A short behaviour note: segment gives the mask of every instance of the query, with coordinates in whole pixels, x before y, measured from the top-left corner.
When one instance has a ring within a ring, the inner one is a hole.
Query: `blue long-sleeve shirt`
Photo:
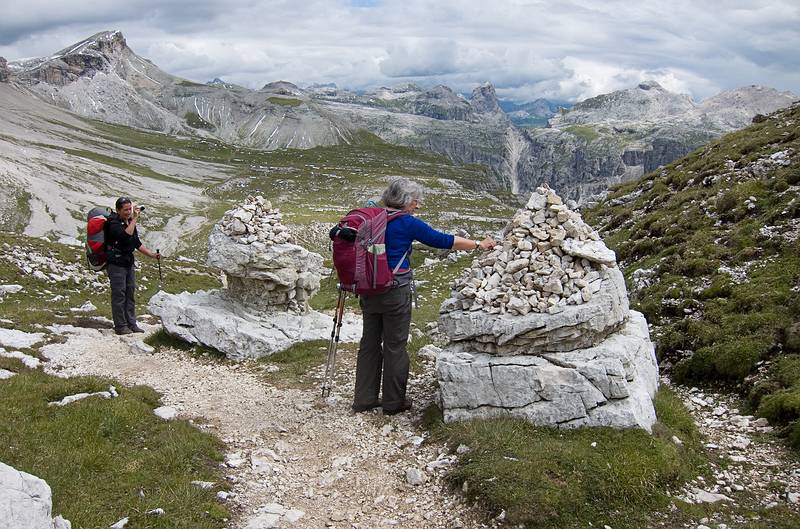
[[[428,246],[441,249],[451,249],[454,242],[454,236],[440,232],[432,228],[425,222],[411,215],[405,215],[388,223],[385,236],[386,249],[389,268],[393,270],[406,251],[409,251],[399,268],[398,273],[409,270],[410,266],[409,261],[412,241],[418,241]]]

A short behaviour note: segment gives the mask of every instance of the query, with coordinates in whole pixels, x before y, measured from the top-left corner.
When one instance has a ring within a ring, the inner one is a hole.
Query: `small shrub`
[[[737,198],[733,192],[728,192],[718,197],[716,203],[715,208],[718,214],[722,215],[730,212],[736,207],[737,203]]]
[[[800,354],[800,321],[785,328],[781,331],[781,342],[784,348],[785,352]],[[800,379],[800,372],[798,375],[798,379]]]
[[[702,382],[727,382],[731,383],[740,382],[755,369],[756,364],[769,347],[762,340],[751,338],[741,338],[735,341],[716,343],[712,345],[699,348],[692,357],[681,362],[676,366],[675,373],[676,380],[687,382],[697,381]]]
[[[757,415],[768,418],[772,423],[784,424],[795,421],[800,417],[800,387],[783,390],[764,396],[759,405],[756,411]]]
[[[800,184],[800,167],[796,164],[789,168],[785,176],[786,182],[790,185],[796,185]]]

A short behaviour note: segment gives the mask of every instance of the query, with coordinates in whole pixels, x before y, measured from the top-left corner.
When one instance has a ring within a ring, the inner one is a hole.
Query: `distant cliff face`
[[[529,144],[517,163],[516,186],[519,193],[529,192],[545,181],[568,197],[580,201],[602,193],[612,184],[634,179],[685,155],[722,134],[748,125],[756,113],[766,114],[789,105],[797,96],[791,93],[760,87],[747,87],[723,93],[697,104],[686,95],[671,93],[651,80],[633,88],[602,95],[578,103],[571,109],[551,118],[548,129],[529,129],[524,133]]]

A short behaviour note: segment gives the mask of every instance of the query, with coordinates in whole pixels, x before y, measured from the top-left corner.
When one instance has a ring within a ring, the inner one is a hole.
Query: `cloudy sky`
[[[4,12],[0,22],[0,55],[10,60],[50,54],[101,30],[120,29],[132,49],[170,73],[203,83],[216,77],[253,88],[281,78],[302,85],[333,82],[342,87],[362,89],[413,81],[425,87],[442,83],[467,94],[479,83],[492,81],[501,97],[521,101],[543,97],[560,101],[573,101],[654,79],[671,90],[689,93],[697,99],[739,86],[759,84],[800,93],[800,0],[671,0],[606,1],[598,0],[227,0],[122,0],[86,1],[27,0]]]

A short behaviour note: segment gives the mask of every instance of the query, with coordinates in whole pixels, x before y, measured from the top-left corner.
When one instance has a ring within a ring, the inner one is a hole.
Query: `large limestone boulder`
[[[19,471],[10,466],[0,462],[0,529],[71,529],[71,523],[60,516],[53,518],[51,514],[52,506],[52,496],[50,487],[45,481],[33,475]]]
[[[298,342],[330,338],[333,322],[332,317],[310,310],[302,314],[272,311],[266,312],[250,309],[233,300],[222,291],[169,294],[162,291],[151,298],[148,308],[151,313],[160,317],[167,332],[190,343],[207,345],[225,353],[228,358],[236,360],[251,359],[270,355],[288,348]],[[340,334],[341,342],[353,342],[359,340],[361,333],[361,320],[353,315],[346,315]]]
[[[458,344],[444,349],[437,358],[437,370],[445,421],[507,417],[523,418],[535,424],[570,428],[582,426],[609,426],[619,428],[638,427],[650,431],[656,419],[652,401],[657,388],[658,368],[646,321],[640,313],[631,311],[629,318],[620,330],[595,346],[568,352],[533,355],[499,356],[483,353],[466,352]]]
[[[596,233],[546,185],[534,192],[525,207],[517,212],[505,230],[503,241],[493,251],[476,259],[455,283],[452,295],[440,308],[439,328],[452,341],[437,358],[437,375],[445,421],[495,417],[520,417],[538,425],[567,427],[586,426],[640,427],[649,431],[656,419],[652,401],[658,383],[658,369],[645,318],[630,310],[623,276],[616,264],[616,258]]]
[[[286,349],[298,342],[330,338],[333,323],[332,318],[310,309],[308,301],[319,289],[323,266],[323,257],[295,244],[290,232],[281,222],[281,214],[260,196],[250,197],[241,205],[225,213],[221,221],[215,225],[209,237],[208,265],[220,268],[226,275],[226,287],[216,291],[177,294],[157,293],[149,302],[149,311],[160,317],[166,332],[191,343],[199,343],[216,349],[237,360],[266,356]],[[360,319],[347,315],[340,331],[340,340],[345,342],[358,341],[361,331]]]

